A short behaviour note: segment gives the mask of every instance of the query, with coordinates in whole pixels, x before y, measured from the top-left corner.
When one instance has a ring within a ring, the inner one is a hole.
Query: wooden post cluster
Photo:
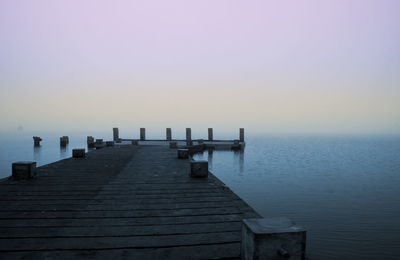
[[[140,128],[140,140],[142,141],[146,140],[145,135],[145,128]]]
[[[295,223],[286,218],[255,218],[251,219],[243,219],[241,249],[241,260],[266,259],[280,259],[301,260],[305,260],[306,238],[306,231],[303,227],[295,225]]]
[[[40,146],[40,142],[43,140],[39,137],[35,136],[33,136],[34,144],[35,147],[39,147]]]
[[[171,128],[166,128],[166,139],[167,141],[171,141],[172,139],[172,135]]]

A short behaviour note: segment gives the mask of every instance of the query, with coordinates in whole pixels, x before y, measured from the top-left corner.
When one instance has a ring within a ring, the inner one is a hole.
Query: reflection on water
[[[307,228],[307,254],[312,260],[319,259],[400,259],[400,248],[397,243],[400,239],[400,227],[398,223],[400,215],[400,137],[309,137],[276,137],[248,138],[244,152],[222,151],[205,152],[201,157],[208,158],[210,170],[236,193],[245,200],[264,217],[285,216]]]

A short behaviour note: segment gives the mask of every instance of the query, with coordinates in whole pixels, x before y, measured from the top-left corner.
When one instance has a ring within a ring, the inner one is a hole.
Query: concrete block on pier
[[[145,136],[145,128],[140,128],[140,140],[143,141],[146,139]]]
[[[114,141],[106,141],[106,145],[107,147],[111,147],[114,146]]]
[[[208,139],[209,141],[213,141],[213,128],[208,128]]]
[[[194,161],[194,160],[190,162],[191,168],[190,176],[193,178],[207,178],[208,176],[208,161],[202,160]]]
[[[169,148],[177,148],[177,142],[170,142],[169,144]]]
[[[72,152],[72,157],[75,158],[85,158],[85,149],[73,149]]]
[[[113,128],[113,140],[115,141],[119,140],[119,129],[117,128]]]
[[[15,180],[24,180],[32,178],[36,176],[36,162],[28,161],[20,161],[22,162],[18,162],[12,163],[12,178]]]
[[[168,141],[172,140],[172,133],[171,128],[166,128],[166,140]]]
[[[265,259],[280,259],[301,260],[305,259],[306,237],[306,231],[303,227],[295,225],[295,223],[286,218],[256,218],[252,219],[243,219],[242,232],[241,257],[242,260]]]
[[[40,142],[43,140],[39,137],[35,136],[33,136],[34,144],[35,147],[39,147],[40,146]]]
[[[178,159],[188,159],[189,157],[189,149],[178,149],[177,152]]]

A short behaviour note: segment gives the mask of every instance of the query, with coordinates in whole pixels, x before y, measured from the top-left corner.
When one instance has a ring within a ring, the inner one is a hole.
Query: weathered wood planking
[[[75,258],[164,259],[233,259],[240,258],[241,219],[258,216],[250,207],[211,174],[208,179],[193,179],[189,177],[189,161],[176,159],[176,151],[163,146],[117,146],[89,152],[86,159],[67,159],[38,168],[38,178],[27,181],[19,181],[7,180],[0,183],[0,259],[23,258],[29,259],[44,258],[68,259]]]

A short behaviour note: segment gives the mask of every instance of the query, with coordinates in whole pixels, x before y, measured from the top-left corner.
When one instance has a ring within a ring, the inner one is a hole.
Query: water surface
[[[244,152],[215,151],[211,154],[205,152],[194,157],[209,160],[210,170],[264,217],[285,216],[306,227],[308,233],[307,254],[312,260],[319,259],[400,259],[400,226],[398,222],[400,216],[400,137],[378,136],[271,136],[257,137],[247,137],[247,144]],[[9,176],[11,171],[11,162],[22,160],[35,160],[41,165],[71,156],[72,148],[86,147],[86,136],[92,133],[82,133],[70,135],[70,143],[66,149],[59,149],[59,135],[44,133],[40,135],[44,139],[40,148],[33,148],[32,135],[24,133],[0,136],[0,178]],[[98,138],[111,139],[111,133],[102,133],[94,136]]]

